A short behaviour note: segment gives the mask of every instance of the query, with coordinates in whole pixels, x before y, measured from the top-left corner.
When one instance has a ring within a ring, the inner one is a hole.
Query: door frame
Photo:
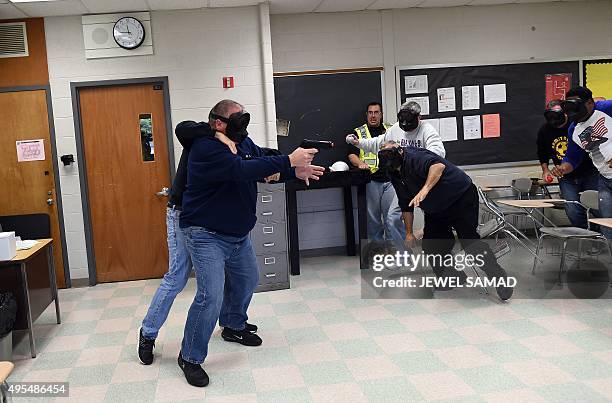
[[[11,87],[0,87],[0,93],[31,91],[44,90],[47,104],[47,114],[50,138],[50,145],[52,162],[52,166],[54,177],[55,194],[60,234],[60,242],[62,254],[62,259],[66,289],[72,287],[71,281],[67,248],[61,191],[60,180],[60,176],[58,163],[56,141],[54,122],[52,101],[50,85],[46,84],[44,85],[21,86]]]
[[[161,84],[163,92],[164,102],[165,122],[167,135],[167,141],[170,176],[171,181],[174,179],[175,169],[174,145],[171,116],[169,85],[168,76],[161,76],[159,77],[152,77],[108,80],[75,82],[70,83],[71,94],[77,153],[83,215],[89,279],[89,285],[93,286],[97,284],[97,275],[95,255],[93,245],[93,234],[91,218],[91,212],[89,200],[89,192],[87,176],[86,161],[83,139],[80,100],[80,90],[89,88],[144,84]]]

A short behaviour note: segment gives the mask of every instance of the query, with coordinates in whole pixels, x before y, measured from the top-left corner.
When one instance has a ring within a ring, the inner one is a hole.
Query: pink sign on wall
[[[35,161],[41,161],[45,160],[44,139],[39,139],[37,140],[30,140],[16,141],[17,157],[18,162]]]

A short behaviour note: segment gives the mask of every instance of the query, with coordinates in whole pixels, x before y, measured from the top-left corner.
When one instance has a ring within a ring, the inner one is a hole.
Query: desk
[[[539,208],[551,208],[556,206],[548,201],[552,199],[524,199],[522,200],[496,200],[497,203],[519,208],[523,209],[525,211],[542,226],[544,226],[543,223],[538,220],[533,216],[532,212],[537,211],[540,216],[554,227],[556,227],[556,225],[542,213],[537,210]]]
[[[589,222],[603,226],[612,228],[612,218],[593,218],[588,220]]]
[[[14,330],[28,330],[32,358],[36,358],[36,352],[33,328],[33,322],[41,315],[51,302],[55,302],[57,324],[61,323],[58,295],[54,264],[52,239],[42,239],[30,249],[17,251],[17,255],[12,260],[0,261],[0,290],[12,292],[17,299],[18,305],[17,319]],[[47,274],[40,268],[45,265],[42,256],[46,249],[46,258]],[[18,275],[11,268],[19,267]]]
[[[289,260],[292,275],[300,275],[300,269],[297,202],[297,191],[305,191],[313,189],[342,188],[344,195],[345,228],[347,241],[346,250],[348,257],[357,255],[354,241],[355,237],[352,195],[352,186],[357,186],[358,219],[359,247],[360,252],[362,239],[367,239],[367,214],[366,185],[370,180],[370,172],[366,170],[350,170],[343,172],[326,172],[318,181],[310,180],[310,186],[306,186],[305,182],[299,180],[287,182],[285,187],[286,193],[287,215],[289,238]]]

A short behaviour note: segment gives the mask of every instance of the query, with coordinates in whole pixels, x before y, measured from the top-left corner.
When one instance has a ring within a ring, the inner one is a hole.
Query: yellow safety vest
[[[360,149],[359,158],[361,161],[366,163],[370,168],[371,173],[375,173],[378,169],[378,158],[377,154],[373,153],[365,153],[363,149]],[[365,124],[355,129],[355,131],[359,139],[368,139],[372,138],[367,124]],[[391,125],[387,123],[382,123],[385,131],[391,127]]]

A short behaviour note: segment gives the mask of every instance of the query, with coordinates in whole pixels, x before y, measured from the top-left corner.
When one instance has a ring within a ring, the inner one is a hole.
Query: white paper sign
[[[36,140],[30,140],[16,141],[17,157],[18,162],[33,161],[45,161],[44,139],[38,139]]]
[[[418,75],[416,76],[405,76],[404,80],[405,82],[405,94],[411,94],[428,93],[428,80],[427,75]]]
[[[438,88],[437,91],[438,108],[438,112],[446,112],[455,111],[456,109],[455,91],[454,87],[449,87],[445,88]]]
[[[462,110],[472,110],[479,109],[480,105],[479,86],[462,86]]]
[[[480,115],[473,116],[463,116],[463,122],[464,140],[479,139],[481,138],[481,122]]]
[[[484,104],[495,103],[501,103],[506,102],[506,84],[496,84],[492,85],[484,85]]]
[[[421,111],[420,115],[424,116],[429,114],[430,112],[429,99],[428,95],[423,97],[416,97],[406,98],[405,102],[408,102],[413,101],[417,103],[421,106]]]
[[[433,126],[433,127],[436,131],[436,132],[440,133],[440,119],[423,119],[422,122],[426,122]]]
[[[458,139],[457,134],[457,122],[455,117],[450,117],[448,118],[439,118],[439,125],[440,129],[439,131],[442,141],[454,141]]]

